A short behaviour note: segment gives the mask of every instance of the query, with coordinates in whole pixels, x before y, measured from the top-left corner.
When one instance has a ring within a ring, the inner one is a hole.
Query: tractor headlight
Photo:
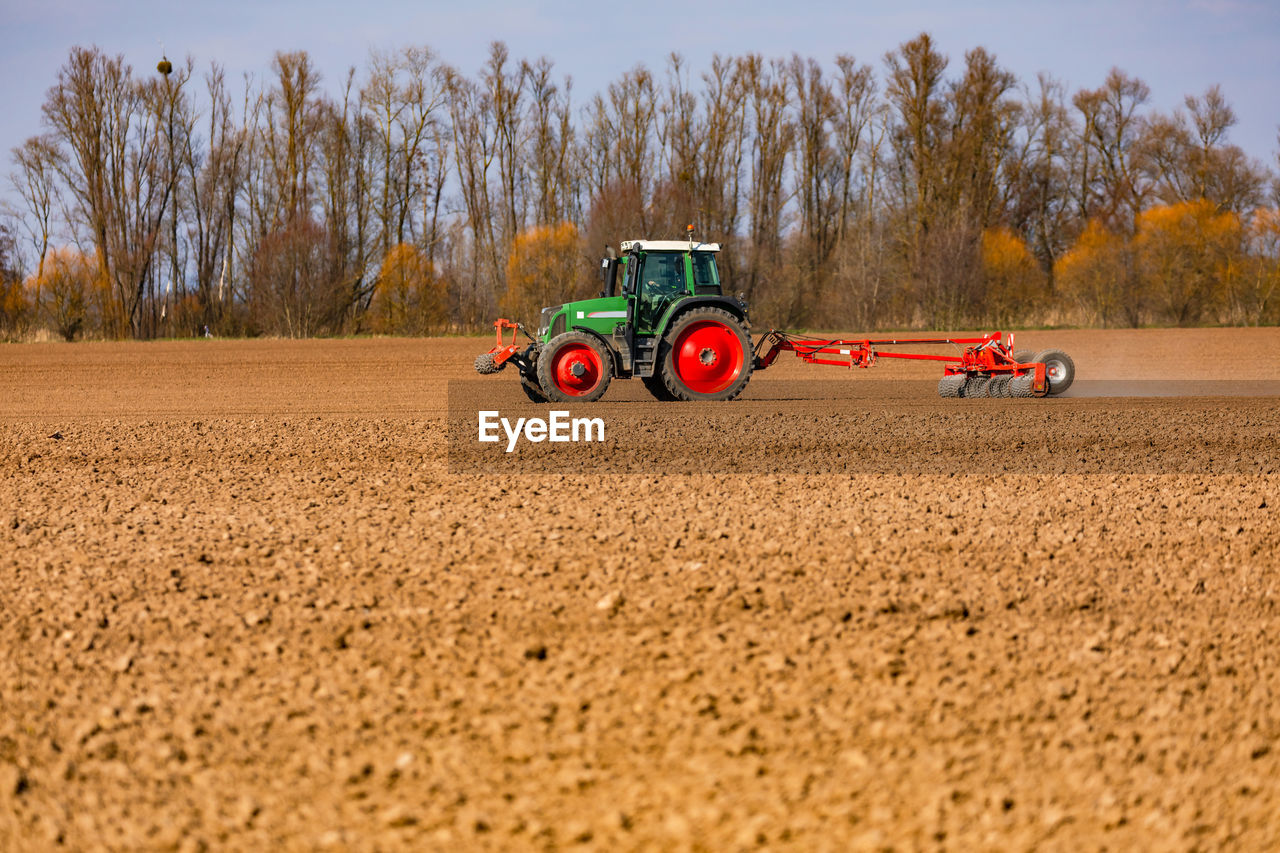
[[[557,305],[543,308],[541,313],[540,324],[537,334],[537,337],[540,341],[544,339],[550,327],[552,318],[559,310],[563,306]]]

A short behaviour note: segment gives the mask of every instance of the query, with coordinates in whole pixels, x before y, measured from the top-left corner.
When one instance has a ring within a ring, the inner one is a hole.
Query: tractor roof
[[[620,242],[622,252],[639,251],[649,252],[654,251],[690,251],[691,245],[690,241],[672,240],[631,240]],[[692,243],[692,251],[713,252],[720,252],[720,243]]]

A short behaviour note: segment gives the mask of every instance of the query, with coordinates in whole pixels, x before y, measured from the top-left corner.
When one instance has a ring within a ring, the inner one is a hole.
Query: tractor
[[[685,241],[630,240],[621,242],[621,258],[612,253],[600,262],[601,296],[544,308],[537,334],[522,348],[515,340],[524,327],[507,319],[496,321],[499,345],[476,359],[476,370],[482,374],[495,373],[510,362],[518,368],[523,391],[534,402],[587,402],[599,400],[614,378],[639,378],[658,400],[730,400],[743,393],[754,367],[746,301],[723,295],[715,259],[720,244]],[[511,344],[504,342],[503,331],[511,332]]]
[[[881,357],[945,362],[937,393],[944,397],[1041,397],[1060,394],[1073,383],[1075,369],[1071,358],[1059,350],[1015,351],[1013,334],[992,333],[978,337],[828,339],[770,330],[753,345],[746,300],[724,295],[716,263],[720,244],[686,240],[631,240],[620,243],[621,257],[611,249],[600,265],[600,297],[543,308],[537,335],[530,335],[522,324],[504,318],[496,321],[497,344],[474,361],[479,374],[497,373],[511,363],[518,369],[522,390],[536,403],[592,402],[601,399],[613,378],[639,378],[654,397],[663,401],[729,401],[741,395],[754,371],[768,369],[780,352],[791,351],[808,363],[866,368]],[[949,345],[959,351],[950,355],[896,351],[897,346]],[[517,334],[524,334],[529,343],[520,344]]]

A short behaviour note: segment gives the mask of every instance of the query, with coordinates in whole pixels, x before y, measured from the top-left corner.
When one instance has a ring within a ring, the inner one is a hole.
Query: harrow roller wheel
[[[612,356],[596,338],[583,332],[566,332],[552,339],[541,351],[537,360],[537,383],[547,399],[552,402],[594,402],[604,395],[612,377]]]
[[[1074,379],[1075,368],[1072,359],[1062,350],[1050,349],[1039,352],[1034,358],[1034,362],[1045,364],[1045,372],[1049,387],[1049,395],[1055,396],[1064,392],[1070,387]]]
[[[969,377],[964,384],[963,396],[967,398],[985,398],[989,396],[988,391],[991,380],[989,376]]]
[[[1017,350],[1011,355],[1017,363],[1022,364],[1032,363],[1034,359],[1034,352],[1029,350]]]
[[[476,357],[474,364],[476,371],[483,375],[495,374],[499,372],[506,366],[506,362],[499,364],[496,363],[491,353],[485,353]]]
[[[753,367],[751,342],[740,321],[730,313],[716,308],[695,308],[679,316],[673,323],[661,342],[658,352],[658,364],[661,380],[669,393],[679,400],[729,401],[737,397],[749,381]]]
[[[1034,374],[1025,374],[1020,376],[1016,376],[1011,379],[1009,383],[1009,396],[1016,398],[1030,398],[1034,397],[1033,386],[1034,378]]]
[[[993,377],[988,386],[988,396],[995,398],[1007,398],[1011,396],[1009,387],[1012,377],[1006,374]]]
[[[938,383],[938,393],[941,398],[957,398],[962,397],[966,380],[963,375],[957,375],[955,376],[945,376],[940,379]]]

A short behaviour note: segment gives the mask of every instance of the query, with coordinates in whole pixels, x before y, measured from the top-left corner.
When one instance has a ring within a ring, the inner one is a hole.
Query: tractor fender
[[[569,330],[589,335],[598,341],[601,345],[605,352],[609,354],[613,362],[613,375],[617,376],[622,373],[622,369],[621,356],[609,339],[595,330],[582,326],[574,326]]]
[[[746,310],[738,300],[729,297],[716,295],[704,295],[685,298],[675,303],[667,309],[656,327],[659,336],[664,335],[679,315],[696,308],[712,307],[727,311],[742,322],[745,331],[750,335],[750,325]]]

